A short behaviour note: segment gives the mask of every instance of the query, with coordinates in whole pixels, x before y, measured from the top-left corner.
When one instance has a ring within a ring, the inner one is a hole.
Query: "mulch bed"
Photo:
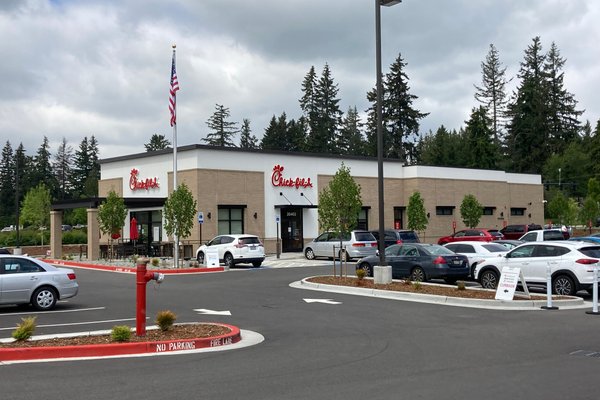
[[[134,331],[128,342],[146,342],[163,341],[215,337],[231,333],[230,329],[224,326],[211,324],[183,324],[181,325],[174,325],[169,331],[153,330],[147,330],[146,336],[140,337],[136,336]],[[84,336],[69,338],[61,338],[38,340],[31,340],[8,343],[0,343],[0,348],[12,348],[35,347],[84,345],[103,344],[113,344],[118,342],[113,341],[110,334],[106,335],[90,336]]]

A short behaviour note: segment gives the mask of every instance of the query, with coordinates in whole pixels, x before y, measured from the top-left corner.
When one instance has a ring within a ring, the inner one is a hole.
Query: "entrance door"
[[[282,248],[282,252],[301,252],[303,249],[303,233],[302,229],[303,225],[302,214],[302,208],[296,208],[290,207],[281,209],[281,219],[282,221],[281,226]]]

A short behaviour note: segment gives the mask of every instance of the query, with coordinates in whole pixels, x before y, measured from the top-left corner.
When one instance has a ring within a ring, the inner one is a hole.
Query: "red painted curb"
[[[183,339],[178,340],[145,342],[71,346],[41,347],[7,348],[0,348],[0,362],[5,361],[15,361],[91,357],[100,357],[139,354],[155,353],[155,354],[222,346],[236,343],[241,340],[240,328],[226,324],[216,323],[213,325],[221,325],[229,328],[231,332],[224,335],[207,338]]]
[[[112,266],[94,264],[79,262],[62,260],[46,259],[42,260],[46,262],[55,265],[59,265],[69,267],[76,267],[108,271],[119,272],[125,272],[136,273],[136,267]],[[197,273],[201,273],[220,272],[224,271],[224,267],[218,267],[216,268],[196,268],[174,269],[148,269],[151,271],[166,274]]]

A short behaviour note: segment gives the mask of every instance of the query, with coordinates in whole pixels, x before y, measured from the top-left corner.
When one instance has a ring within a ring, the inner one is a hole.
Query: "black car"
[[[385,248],[395,244],[410,243],[419,243],[420,241],[417,233],[412,230],[398,230],[384,229],[384,236]],[[370,230],[374,237],[379,241],[379,230]]]
[[[11,254],[9,250],[5,248],[0,248],[0,254]]]
[[[411,243],[399,245],[397,244],[389,246],[385,250],[385,255],[386,261],[392,268],[392,279],[399,279],[409,277],[414,281],[425,281],[436,278],[442,278],[449,283],[454,283],[458,280],[466,279],[470,272],[468,258],[464,255],[457,254],[442,246],[433,244]],[[365,270],[368,276],[373,276],[373,267],[379,264],[379,256],[369,256],[359,260],[355,268]]]

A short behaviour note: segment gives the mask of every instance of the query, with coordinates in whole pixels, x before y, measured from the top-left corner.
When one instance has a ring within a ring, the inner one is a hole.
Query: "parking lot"
[[[196,397],[200,391],[207,398],[281,399],[286,398],[362,398],[383,399],[396,398],[400,392],[407,398],[450,398],[479,399],[484,389],[489,398],[596,398],[589,382],[596,382],[599,357],[587,356],[600,351],[600,317],[585,314],[584,310],[534,311],[504,311],[462,308],[293,289],[288,285],[307,276],[331,273],[331,261],[318,266],[296,267],[265,263],[265,268],[240,268],[220,273],[168,276],[162,285],[149,284],[147,290],[149,324],[159,310],[170,309],[178,315],[178,322],[206,321],[227,323],[263,334],[264,343],[245,349],[215,353],[145,358],[129,358],[4,366],[0,389],[6,399],[21,399],[25,386],[32,397],[61,398],[106,398],[114,394],[115,383],[120,383],[123,396],[148,399]],[[59,304],[54,312],[37,313],[38,333],[88,331],[135,324],[135,277],[129,274],[76,269],[80,288],[79,296]],[[29,308],[3,307],[0,311],[0,336],[7,337],[21,317],[33,314]],[[56,386],[56,373],[48,373],[48,368],[59,371],[73,384]]]

